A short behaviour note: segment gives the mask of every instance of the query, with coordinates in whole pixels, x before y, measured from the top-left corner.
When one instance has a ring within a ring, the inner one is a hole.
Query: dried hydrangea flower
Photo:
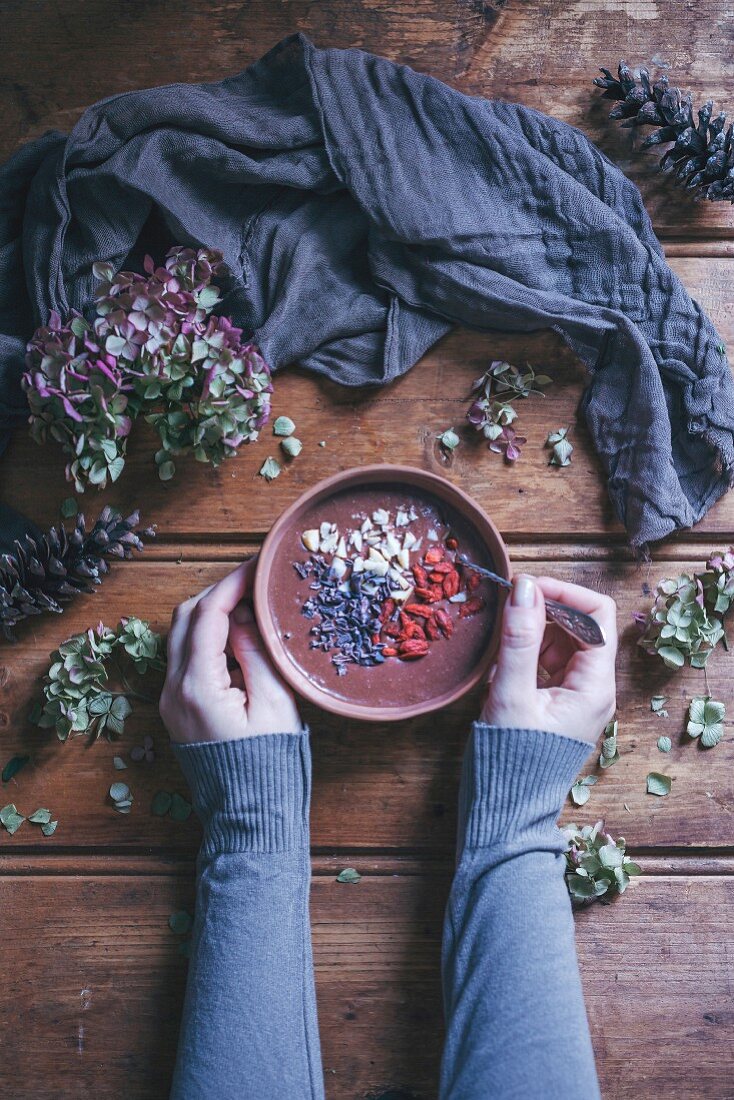
[[[693,739],[699,738],[702,745],[706,748],[714,747],[724,736],[724,720],[726,712],[725,706],[722,702],[714,700],[709,696],[693,697],[689,705],[689,720],[687,724],[687,733]]]
[[[549,465],[555,465],[561,467],[565,467],[571,465],[571,455],[574,449],[568,438],[569,428],[561,428],[548,434],[546,442],[546,446],[552,447],[552,453],[549,461]]]
[[[216,465],[235,454],[241,443],[255,439],[268,416],[272,389],[270,370],[252,343],[242,342],[242,332],[226,317],[211,315],[221,296],[212,279],[224,271],[221,254],[211,249],[172,248],[159,268],[147,256],[144,275],[125,271],[115,274],[110,264],[94,264],[94,273],[100,282],[92,321],[75,312],[65,324],[56,312],[36,331],[28,345],[23,383],[31,410],[31,435],[39,443],[51,438],[61,443],[70,460],[65,471],[79,493],[91,484],[101,488],[118,479],[124,467],[132,421],[141,414],[156,428],[162,444],[155,458],[163,481],[174,475],[174,456],[191,451],[198,460]]]
[[[489,449],[496,453],[504,453],[505,458],[508,463],[514,462],[521,456],[521,448],[527,441],[526,437],[519,436],[512,427],[503,427],[497,436],[489,444]]]
[[[710,556],[703,573],[684,573],[675,578],[666,578],[658,584],[653,605],[646,616],[638,614],[634,617],[644,631],[638,643],[646,652],[659,655],[668,667],[681,668],[688,659],[692,667],[704,667],[712,650],[724,636],[722,617],[729,609],[734,599],[734,549],[730,548],[726,551]]]
[[[625,891],[631,877],[642,874],[641,868],[626,855],[626,841],[622,838],[614,839],[603,827],[603,822],[599,821],[593,826],[588,825],[581,827],[571,824],[561,829],[568,843],[566,855],[566,883],[573,902],[581,904],[601,898],[610,898]]]
[[[520,448],[526,440],[514,434],[508,437],[507,430],[518,415],[510,400],[523,399],[533,394],[544,396],[541,387],[548,385],[551,381],[550,377],[536,373],[529,364],[523,369],[503,361],[493,361],[488,369],[472,386],[473,399],[466,415],[468,422],[489,441],[489,449],[504,454],[508,462],[514,461],[520,456]]]

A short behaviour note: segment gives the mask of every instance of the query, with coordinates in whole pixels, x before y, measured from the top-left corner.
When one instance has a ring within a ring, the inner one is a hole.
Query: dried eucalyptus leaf
[[[193,920],[192,916],[187,912],[182,910],[171,913],[168,919],[168,925],[172,932],[177,935],[186,935],[191,931]]]
[[[336,877],[336,881],[340,883],[350,883],[357,884],[361,879],[361,874],[355,869],[351,867],[348,867],[339,872],[339,873]]]
[[[657,772],[650,772],[647,776],[647,793],[657,796],[662,797],[669,795],[672,784],[671,777]]]
[[[14,755],[7,763],[3,769],[2,774],[2,779],[3,783],[9,782],[32,758],[28,755]]]
[[[259,471],[259,475],[266,479],[268,481],[272,481],[280,475],[281,471],[281,466],[275,458],[268,456]]]
[[[281,436],[285,437],[292,436],[295,431],[296,426],[293,420],[286,416],[278,416],[273,424],[273,434],[277,436]]]

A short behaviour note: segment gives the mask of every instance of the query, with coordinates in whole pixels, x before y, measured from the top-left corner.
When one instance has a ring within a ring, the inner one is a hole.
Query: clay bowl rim
[[[278,633],[271,613],[268,591],[271,570],[282,536],[293,524],[298,515],[320,498],[326,498],[351,487],[377,485],[381,482],[401,483],[421,489],[454,507],[462,517],[473,525],[493,560],[495,571],[509,580],[512,574],[508,551],[499,530],[484,509],[467,493],[442,476],[416,467],[392,464],[373,464],[340,471],[320,481],[305,491],[282,512],[267,534],[259,555],[254,584],[253,601],[255,617],[267,650],[277,670],[297,694],[322,709],[344,717],[375,722],[395,722],[434,712],[450,705],[477,686],[487,674],[498,648],[502,609],[506,592],[503,588],[498,594],[497,615],[485,655],[472,672],[453,688],[431,699],[398,707],[375,707],[339,698],[313,684],[293,663]]]

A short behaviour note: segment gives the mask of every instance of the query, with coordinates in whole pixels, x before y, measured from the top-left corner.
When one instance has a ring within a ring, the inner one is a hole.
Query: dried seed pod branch
[[[88,532],[83,514],[78,516],[73,527],[55,526],[40,536],[27,535],[16,541],[14,553],[0,555],[0,628],[6,640],[13,641],[13,628],[25,618],[47,612],[59,613],[64,609],[61,605],[80,593],[90,593],[109,570],[109,559],[130,559],[134,550],[142,551],[145,539],[154,538],[153,528],[140,529],[137,510],[125,519],[113,508],[106,506]]]
[[[624,60],[620,61],[616,78],[605,68],[600,69],[603,76],[594,79],[594,84],[603,89],[605,98],[618,101],[608,117],[614,120],[623,120],[621,126],[628,128],[647,126],[658,127],[642,141],[642,149],[668,143],[672,144],[660,161],[661,169],[671,172],[678,184],[688,190],[695,191],[712,201],[734,201],[734,150],[732,146],[732,124],[726,125],[726,114],[722,111],[713,117],[713,101],[709,100],[696,112],[696,123],[691,93],[683,95],[679,88],[671,88],[666,75],[651,83],[649,71],[641,67],[638,81]]]

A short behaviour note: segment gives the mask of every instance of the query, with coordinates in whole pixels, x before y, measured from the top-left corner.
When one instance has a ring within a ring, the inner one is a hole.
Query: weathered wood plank
[[[0,907],[15,916],[4,924],[0,1004],[5,1025],[0,1087],[30,1097],[47,1095],[50,1078],[58,1100],[75,1100],[81,1093],[158,1100],[168,1094],[186,966],[166,922],[171,911],[193,904],[191,874],[124,876],[0,878]],[[589,1016],[604,1094],[623,1100],[652,1100],[662,1094],[680,1100],[691,1097],[691,1066],[695,1064],[695,1095],[705,1100],[730,1096],[731,1017],[728,933],[734,919],[734,885],[731,878],[641,878],[614,906],[590,908],[577,917],[577,936]],[[442,1024],[438,965],[442,915],[449,877],[423,874],[396,877],[388,872],[366,875],[355,888],[318,874],[313,882],[311,907],[318,1002],[328,1100],[355,1100],[390,1086],[408,1087],[424,1098],[435,1096]],[[645,1028],[630,1028],[632,1014]]]
[[[602,472],[583,423],[576,420],[576,406],[583,387],[584,369],[557,337],[545,332],[526,337],[456,332],[444,339],[407,375],[384,390],[352,390],[321,382],[294,369],[277,379],[273,413],[292,415],[305,450],[269,485],[257,473],[267,454],[279,455],[277,442],[266,427],[260,442],[242,448],[239,456],[213,471],[190,459],[181,460],[175,480],[161,484],[154,467],[155,440],[147,425],[137,424],[127,467],[117,485],[104,494],[88,491],[80,501],[91,516],[106,499],[128,511],[142,505],[146,521],[156,521],[163,539],[223,539],[261,536],[285,507],[311,484],[340,468],[386,461],[407,463],[445,474],[478,499],[512,541],[532,541],[542,538],[624,538],[624,531],[613,515]],[[490,454],[475,431],[461,428],[464,442],[450,457],[444,455],[435,438],[444,428],[463,425],[471,383],[495,357],[542,366],[555,380],[545,397],[517,402],[519,427],[528,440],[520,462],[508,467],[499,455]],[[56,443],[40,447],[30,441],[22,424],[0,464],[0,498],[28,513],[38,524],[57,521],[59,504],[72,491],[63,474],[65,459]],[[734,354],[731,261],[679,259],[672,262],[693,294],[710,312]],[[564,470],[549,468],[545,440],[550,429],[571,424],[575,450],[572,465]],[[696,534],[734,538],[734,495],[724,497],[695,529]]]
[[[87,105],[104,97],[142,87],[180,81],[216,80],[242,69],[290,32],[303,31],[320,46],[356,47],[375,52],[444,80],[466,93],[522,102],[580,127],[639,184],[658,231],[677,236],[732,236],[734,221],[728,204],[696,204],[656,171],[657,155],[635,151],[631,135],[606,119],[610,106],[590,84],[600,64],[613,69],[622,56],[634,66],[670,64],[672,81],[693,92],[697,103],[714,98],[718,109],[732,109],[734,82],[724,10],[712,0],[703,0],[693,8],[680,1],[629,0],[613,6],[601,0],[588,2],[504,3],[467,4],[462,0],[419,0],[411,4],[372,0],[349,4],[325,0],[316,5],[304,0],[275,5],[263,0],[243,5],[236,0],[223,0],[215,5],[189,0],[174,12],[169,4],[127,5],[115,15],[113,34],[104,0],[92,0],[84,5],[84,34],[79,34],[78,19],[66,6],[43,0],[30,5],[16,0],[0,2],[6,46],[1,91],[5,108],[0,127],[2,156],[52,126],[68,131]]]
[[[14,801],[24,813],[48,805],[61,820],[54,837],[43,839],[28,824],[12,837],[0,832],[0,849],[10,852],[89,849],[107,846],[128,852],[149,847],[193,854],[199,834],[193,819],[184,825],[149,815],[150,800],[158,789],[187,790],[153,709],[137,704],[122,744],[103,741],[87,747],[80,739],[65,745],[25,722],[50,651],[68,635],[97,621],[100,615],[112,623],[123,613],[150,617],[156,627],[165,630],[174,604],[226,573],[232,565],[224,562],[180,564],[158,562],[119,565],[100,594],[72,604],[62,618],[48,617],[30,624],[15,647],[5,647],[2,665],[8,670],[0,715],[3,762],[16,752],[32,752],[34,761],[2,790],[4,802]],[[530,572],[545,571],[611,593],[618,601],[622,636],[618,672],[621,761],[602,775],[583,811],[569,808],[567,817],[588,820],[604,817],[610,829],[642,848],[718,848],[731,844],[731,820],[734,809],[734,741],[728,725],[725,741],[707,752],[685,736],[685,710],[690,696],[706,692],[703,672],[687,670],[672,676],[636,648],[632,611],[649,605],[641,587],[696,563],[677,562],[638,567],[626,562],[556,562],[547,566],[536,560],[526,565]],[[478,699],[469,697],[440,716],[383,727],[343,721],[306,707],[303,714],[313,728],[314,778],[312,841],[320,852],[361,848],[378,851],[404,848],[445,854],[452,849],[459,760],[470,721],[478,711]],[[126,753],[147,731],[155,735],[157,758],[153,764],[132,764],[124,774],[113,771],[112,755]],[[711,694],[731,705],[731,655],[720,649],[711,659],[708,677]],[[130,817],[120,817],[105,799],[110,783],[122,777],[132,788],[136,800]],[[669,772],[674,778],[673,793],[665,800],[645,794],[645,775],[651,770]],[[670,719],[661,719],[649,712],[649,698],[658,692],[669,696]],[[673,738],[671,754],[660,754],[655,741],[662,732]]]

